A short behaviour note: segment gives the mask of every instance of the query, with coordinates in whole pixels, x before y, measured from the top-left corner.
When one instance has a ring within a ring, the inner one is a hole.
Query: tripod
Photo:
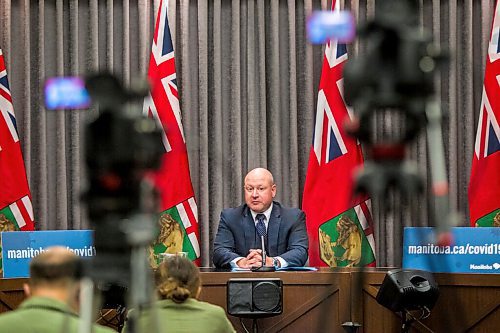
[[[402,322],[401,333],[409,333],[410,331],[411,325],[413,322],[417,322],[429,332],[434,333],[435,332],[421,322],[420,319],[424,319],[430,316],[430,310],[426,307],[421,307],[422,313],[420,317],[416,318],[411,314],[409,310],[405,309],[401,312]]]
[[[130,104],[138,101],[142,102],[148,91],[144,89],[126,90],[117,78],[107,73],[102,73],[86,78],[86,87],[91,97],[100,107],[100,115],[86,126],[85,133],[86,140],[85,159],[87,167],[88,189],[84,193],[83,199],[87,204],[89,218],[95,229],[94,243],[98,255],[91,261],[86,274],[87,278],[84,282],[82,296],[82,318],[80,333],[90,333],[93,298],[94,281],[129,287],[128,306],[136,310],[129,313],[130,323],[128,332],[141,332],[137,319],[142,309],[151,307],[153,296],[151,279],[146,252],[156,233],[156,224],[152,216],[156,210],[157,197],[152,184],[144,179],[144,174],[159,168],[164,150],[161,137],[161,130],[155,121],[144,116],[140,107]],[[152,322],[150,332],[159,331],[153,306]]]
[[[154,303],[152,284],[151,270],[148,265],[147,254],[147,249],[153,237],[156,225],[152,217],[148,214],[139,214],[130,219],[121,221],[117,221],[125,232],[127,244],[130,246],[129,269],[129,274],[119,269],[113,270],[112,255],[97,263],[97,267],[91,268],[89,274],[82,281],[80,310],[81,308],[81,320],[79,329],[79,333],[92,333],[92,316],[94,304],[97,303],[94,299],[95,289],[94,280],[120,284],[124,283],[129,286],[128,301],[128,308],[135,309],[129,313],[127,332],[136,333],[145,333],[146,331],[141,328],[138,319],[142,310],[148,309],[151,313],[151,321],[149,326],[147,332],[159,332],[159,323],[154,306],[151,305]],[[122,274],[128,275],[128,278],[123,276]],[[142,228],[136,228],[139,224]]]

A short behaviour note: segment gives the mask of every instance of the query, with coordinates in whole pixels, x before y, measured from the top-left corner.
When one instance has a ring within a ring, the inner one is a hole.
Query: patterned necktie
[[[257,221],[256,228],[258,236],[260,237],[264,236],[265,238],[267,233],[266,227],[264,222],[265,220],[265,215],[263,214],[257,214],[256,217]]]

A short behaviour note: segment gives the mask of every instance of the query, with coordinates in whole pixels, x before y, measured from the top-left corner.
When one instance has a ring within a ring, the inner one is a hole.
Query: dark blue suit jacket
[[[296,208],[289,208],[283,207],[277,202],[273,202],[273,208],[270,216],[267,233],[266,248],[267,255],[271,257],[279,256],[285,260],[289,266],[304,266],[307,260],[308,254],[308,240],[305,222],[305,216],[304,212]],[[216,237],[214,243],[214,247],[213,262],[216,267],[226,268],[230,267],[230,262],[238,257],[246,257],[251,249],[261,249],[261,241],[256,232],[255,224],[248,206],[245,204],[239,207],[226,209],[222,211]]]

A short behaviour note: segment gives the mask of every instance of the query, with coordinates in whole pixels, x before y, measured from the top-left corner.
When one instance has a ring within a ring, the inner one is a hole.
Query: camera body
[[[97,221],[112,216],[116,218],[126,218],[135,212],[142,211],[141,202],[141,184],[147,171],[159,168],[164,150],[161,137],[161,130],[156,122],[144,115],[139,107],[133,108],[126,104],[140,98],[141,103],[147,92],[126,91],[115,77],[108,74],[99,74],[86,79],[87,89],[94,101],[99,103],[101,109],[98,117],[86,126],[85,137],[85,160],[87,167],[89,186],[85,196],[91,221]]]
[[[160,164],[163,151],[161,136],[154,121],[146,117],[131,117],[112,110],[105,109],[98,118],[89,124],[86,129],[86,162],[88,169],[89,188],[86,194],[86,200],[88,204],[89,216],[91,220],[98,220],[105,216],[116,216],[122,218],[128,216],[139,209],[141,205],[140,200],[141,191],[140,186],[146,171],[157,169]]]
[[[428,100],[434,93],[434,74],[444,58],[441,52],[432,42],[431,35],[427,33],[419,26],[418,17],[418,3],[414,0],[387,0],[378,2],[374,19],[359,28],[358,36],[367,42],[367,50],[364,56],[349,60],[344,67],[344,74],[345,100],[348,105],[353,106],[359,118],[359,126],[353,134],[361,140],[367,142],[373,142],[373,132],[372,118],[379,111],[391,110],[399,112],[403,117],[405,121],[404,133],[400,136],[400,143],[408,142],[414,139],[418,133],[426,124],[426,117],[425,110]]]
[[[358,29],[358,36],[366,42],[367,48],[362,57],[351,59],[344,65],[344,97],[347,105],[354,107],[354,120],[347,124],[347,131],[365,144],[368,157],[364,169],[356,173],[355,192],[371,194],[376,197],[383,197],[392,188],[396,188],[408,198],[423,191],[424,186],[415,164],[406,160],[407,149],[406,145],[414,140],[423,128],[429,128],[429,120],[428,113],[432,104],[431,99],[435,93],[434,74],[447,58],[432,42],[432,36],[421,27],[418,20],[419,5],[417,0],[387,0],[376,2],[375,17]],[[377,132],[376,119],[379,114],[391,114],[393,120],[399,120],[398,126],[381,133]]]
[[[132,256],[134,249],[143,248],[149,245],[155,235],[156,227],[153,215],[157,213],[157,196],[153,187],[146,174],[159,168],[164,151],[160,125],[142,112],[142,102],[150,89],[126,90],[114,76],[104,73],[86,78],[86,87],[93,101],[98,103],[100,108],[98,117],[85,126],[85,157],[88,187],[83,196],[91,223],[95,230],[94,244],[96,248],[97,255],[89,266],[88,275],[102,283],[115,283],[121,286],[130,284]]]

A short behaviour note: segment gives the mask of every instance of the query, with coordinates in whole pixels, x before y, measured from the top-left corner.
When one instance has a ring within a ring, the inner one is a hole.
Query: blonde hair
[[[168,258],[163,262],[159,266],[155,273],[156,286],[158,296],[162,299],[170,299],[177,303],[181,303],[187,300],[189,297],[196,298],[200,284],[199,270],[189,259],[175,255],[174,257]]]

